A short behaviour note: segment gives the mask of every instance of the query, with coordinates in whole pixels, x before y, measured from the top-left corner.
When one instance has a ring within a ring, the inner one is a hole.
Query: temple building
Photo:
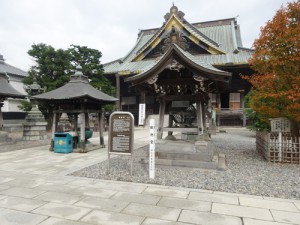
[[[159,129],[163,129],[163,120],[162,115],[166,114],[170,115],[169,127],[174,127],[173,132],[177,126],[186,127],[194,127],[192,118],[197,118],[196,125],[198,132],[203,130],[208,120],[212,118],[212,109],[216,114],[216,125],[246,125],[246,118],[243,112],[245,95],[250,91],[250,85],[239,75],[250,75],[254,72],[249,68],[248,59],[252,56],[253,50],[243,47],[241,37],[240,28],[236,18],[231,18],[205,22],[190,23],[184,18],[185,14],[173,5],[164,17],[163,25],[159,28],[140,30],[136,43],[126,56],[103,65],[106,77],[110,79],[117,89],[117,106],[118,110],[130,111],[137,117],[140,103],[146,104],[146,116],[160,113],[160,122]]]

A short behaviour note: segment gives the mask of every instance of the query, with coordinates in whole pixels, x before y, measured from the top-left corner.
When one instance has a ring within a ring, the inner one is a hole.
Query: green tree
[[[77,66],[81,66],[83,74],[89,77],[91,85],[110,95],[115,95],[115,90],[108,79],[103,76],[103,68],[100,60],[102,55],[100,51],[86,47],[87,46],[72,45],[67,49],[56,49],[49,45],[42,43],[38,44],[33,44],[28,53],[33,59],[35,63],[34,65],[30,67],[28,74],[30,75],[23,80],[24,84],[28,85],[32,84],[35,78],[37,82],[42,88],[46,88],[46,91],[50,91],[58,88],[69,82],[70,76],[74,74]],[[53,108],[52,104],[40,104],[39,107],[42,112],[46,115],[52,112]],[[22,107],[28,110],[31,106],[24,102]],[[104,106],[107,111],[113,110],[114,106]]]
[[[41,43],[42,44],[33,44],[31,49],[27,52],[35,60],[35,65],[31,66],[29,70],[29,76],[23,80],[24,84],[32,84],[35,76],[38,84],[42,87],[46,87],[47,91],[50,91],[59,87],[65,84],[69,80],[69,76],[72,74],[72,70],[71,57],[70,52],[67,50],[59,49],[55,50],[52,46]]]
[[[103,76],[103,67],[100,60],[102,56],[102,54],[99,50],[89,48],[85,46],[73,45],[70,46],[72,47],[68,49],[70,53],[71,57],[71,63],[73,67],[74,71],[78,65],[82,68],[82,72],[84,75],[89,77],[91,85],[99,89],[105,93],[114,96],[115,94],[115,89],[111,84],[111,83],[108,79]]]

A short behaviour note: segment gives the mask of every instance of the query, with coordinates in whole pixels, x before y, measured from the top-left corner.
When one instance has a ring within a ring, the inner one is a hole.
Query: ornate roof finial
[[[167,21],[168,21],[170,17],[174,14],[175,15],[181,20],[183,21],[185,19],[183,18],[185,14],[181,11],[179,11],[177,6],[174,5],[174,1],[172,4],[172,7],[170,8],[170,12],[168,13],[164,16],[166,22]]]

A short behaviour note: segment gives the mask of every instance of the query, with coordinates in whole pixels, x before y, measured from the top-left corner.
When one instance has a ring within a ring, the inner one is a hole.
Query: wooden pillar
[[[161,99],[160,101],[159,116],[159,125],[157,135],[157,139],[162,139],[163,133],[164,118],[165,110],[165,99]]]
[[[85,145],[85,113],[83,112],[81,113],[80,114],[81,119],[80,134],[80,152],[82,153],[86,152]]]
[[[117,97],[118,101],[116,101],[116,107],[117,111],[120,111],[121,109],[121,102],[120,87],[120,78],[119,74],[117,74],[115,75],[116,79],[116,99]]]
[[[201,102],[202,120],[203,132],[206,132],[207,131],[206,126],[206,115],[204,102],[203,101]]]
[[[201,102],[199,101],[196,102],[197,114],[197,121],[198,135],[204,134],[203,133],[203,123],[202,119],[203,119],[202,115]]]
[[[86,128],[90,128],[89,123],[89,117],[88,113],[85,113],[85,126]]]
[[[141,91],[140,96],[140,102],[141,104],[145,104],[146,102],[146,95],[145,91]]]
[[[77,133],[78,125],[78,115],[76,114],[74,114],[74,131],[75,137],[79,138],[78,137],[78,131]],[[75,148],[79,147],[78,146],[78,142],[80,140],[76,139],[74,139],[78,141],[77,142],[75,144]]]
[[[240,106],[242,110],[243,119],[242,126],[245,127],[246,125],[246,121],[247,123],[246,119],[246,115],[244,111],[245,106],[244,97],[244,92],[241,92],[240,95]]]
[[[50,149],[48,150],[53,151],[54,151],[54,140],[57,124],[57,114],[58,113],[54,112],[53,113],[52,129],[51,142]]]
[[[104,112],[100,112],[99,114],[98,112],[98,118],[99,134],[100,144],[100,148],[104,148],[105,147],[103,134],[103,130],[104,124],[103,125]]]
[[[218,112],[222,111],[221,110],[221,94],[220,93],[216,93],[216,97],[217,99],[216,100]]]
[[[3,117],[2,108],[4,104],[5,103],[0,102],[0,132],[2,130],[3,126]]]

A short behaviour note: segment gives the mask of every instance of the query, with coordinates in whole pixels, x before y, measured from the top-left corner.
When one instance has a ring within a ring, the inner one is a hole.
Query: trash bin
[[[54,142],[54,152],[59,153],[69,153],[73,152],[73,138],[70,134],[66,133],[55,133]]]

